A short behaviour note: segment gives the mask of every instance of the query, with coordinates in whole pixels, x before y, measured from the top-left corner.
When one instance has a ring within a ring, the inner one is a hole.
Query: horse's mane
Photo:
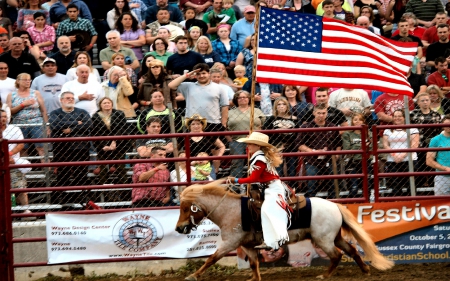
[[[180,200],[186,201],[193,202],[197,200],[199,196],[206,195],[211,195],[224,196],[226,192],[228,197],[239,198],[242,196],[239,194],[237,194],[228,190],[227,186],[221,185],[224,180],[217,180],[212,182],[211,182],[204,185],[196,184],[189,186],[185,189],[183,191],[180,195]]]

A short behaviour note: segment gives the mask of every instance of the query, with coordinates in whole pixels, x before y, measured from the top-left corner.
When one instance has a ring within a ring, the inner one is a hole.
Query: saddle
[[[261,218],[261,208],[263,201],[263,193],[259,190],[252,189],[250,192],[250,197],[241,197],[241,205],[242,227],[244,231],[252,231],[257,232],[262,231]],[[308,228],[310,227],[311,217],[311,206],[310,199],[305,197],[302,195],[295,195],[293,192],[291,196],[288,200],[292,215],[289,230],[293,229]]]

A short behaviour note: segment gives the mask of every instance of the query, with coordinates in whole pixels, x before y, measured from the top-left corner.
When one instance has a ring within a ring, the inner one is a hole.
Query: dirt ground
[[[371,276],[363,275],[357,266],[348,265],[339,266],[334,275],[328,280],[345,281],[417,281],[446,281],[450,280],[450,263],[426,263],[422,264],[408,264],[396,265],[393,269],[383,272],[371,268]],[[319,280],[315,277],[323,273],[326,267],[291,268],[264,268],[261,270],[262,276],[262,280],[273,281],[298,280],[306,281],[313,280]],[[221,274],[210,272],[199,278],[199,281],[243,281],[248,279],[251,275],[250,270],[239,270],[231,274],[227,273]],[[100,278],[95,281],[158,281],[174,281],[183,280],[187,275],[179,276],[174,276],[180,273],[173,273],[167,272],[166,276],[144,277],[132,277],[128,276],[118,277],[117,276],[104,279]],[[91,279],[75,278],[71,280],[89,280]]]

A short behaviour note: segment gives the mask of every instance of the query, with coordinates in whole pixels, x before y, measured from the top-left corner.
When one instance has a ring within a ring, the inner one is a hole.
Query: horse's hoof
[[[187,281],[197,281],[197,278],[191,275],[187,277],[184,279]]]
[[[315,277],[318,279],[322,279],[326,278],[322,275],[320,275]]]

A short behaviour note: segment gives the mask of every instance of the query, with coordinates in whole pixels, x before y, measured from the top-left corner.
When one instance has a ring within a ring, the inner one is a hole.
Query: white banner
[[[46,221],[48,264],[53,264],[84,260],[89,260],[115,258],[155,256],[177,258],[189,258],[210,255],[214,253],[221,242],[220,229],[209,220],[205,220],[196,230],[187,235],[176,233],[175,228],[179,214],[179,210],[152,210],[135,212],[130,211],[106,214],[88,215],[50,214],[46,215]]]

